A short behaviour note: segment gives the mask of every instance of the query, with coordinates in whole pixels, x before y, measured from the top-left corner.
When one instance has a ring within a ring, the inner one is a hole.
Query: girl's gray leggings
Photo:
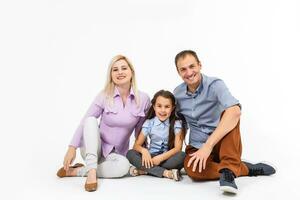
[[[128,159],[130,163],[138,169],[140,169],[147,172],[149,174],[158,177],[163,177],[163,174],[164,170],[175,169],[181,170],[183,167],[184,163],[185,153],[181,151],[177,153],[173,156],[163,162],[158,166],[154,166],[150,168],[146,168],[143,166],[142,165],[142,155],[138,152],[132,149],[128,151],[127,156]],[[151,155],[152,157],[156,155]]]

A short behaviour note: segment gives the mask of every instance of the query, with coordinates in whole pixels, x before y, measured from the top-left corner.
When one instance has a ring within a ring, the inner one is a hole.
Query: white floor
[[[117,179],[98,179],[99,187],[97,191],[92,193],[87,193],[84,189],[85,178],[80,177],[72,178],[65,178],[61,179],[56,176],[56,171],[61,167],[63,158],[66,148],[65,141],[68,136],[62,135],[66,138],[62,140],[56,140],[50,133],[37,135],[29,138],[36,138],[29,143],[25,143],[21,140],[13,140],[13,135],[10,135],[11,141],[15,141],[18,148],[11,148],[11,143],[3,143],[7,146],[3,151],[0,167],[1,176],[0,187],[0,199],[28,199],[32,200],[37,199],[60,199],[109,200],[132,199],[151,200],[162,199],[166,200],[179,199],[183,200],[192,199],[202,200],[207,199],[241,199],[245,200],[268,199],[278,199],[283,200],[287,198],[294,200],[300,199],[299,187],[299,167],[300,165],[298,152],[300,152],[299,146],[297,140],[286,140],[285,145],[279,146],[283,143],[277,138],[281,134],[274,134],[276,137],[266,140],[254,141],[255,137],[244,134],[244,141],[243,158],[252,161],[256,161],[267,160],[277,167],[277,174],[267,177],[243,177],[235,179],[239,188],[238,195],[225,195],[220,192],[218,181],[200,182],[193,182],[186,174],[181,182],[175,182],[169,179],[150,177],[151,176],[128,177]],[[75,162],[83,162],[78,153]],[[262,141],[266,141],[270,145],[265,145]],[[51,137],[44,137],[49,134]]]
[[[275,1],[236,0],[228,1],[217,0],[211,1],[158,0],[92,1],[57,0],[49,1],[36,0],[22,1],[0,1],[0,69],[0,123],[0,196],[1,200],[45,199],[116,200],[124,199],[145,200],[233,199],[254,200],[263,199],[300,200],[300,178],[300,153],[299,115],[300,111],[299,68],[300,25],[299,20],[300,1],[293,0]],[[64,155],[76,127],[92,100],[104,85],[107,64],[114,55],[121,53],[132,59],[136,70],[139,89],[147,93],[151,96],[160,89],[167,89],[171,91],[182,81],[177,74],[173,61],[175,54],[184,49],[193,49],[198,53],[203,65],[203,73],[222,78],[230,89],[234,96],[240,100],[243,106],[241,125],[243,145],[243,158],[256,161],[266,160],[275,164],[278,170],[274,176],[253,178],[245,177],[236,179],[240,192],[234,196],[223,195],[219,190],[217,181],[195,183],[185,176],[183,181],[178,182],[146,176],[134,178],[111,179],[99,180],[99,189],[93,193],[84,192],[84,178],[70,178],[60,179],[55,176],[57,169],[61,166]]]
[[[85,198],[90,200],[95,199],[115,200],[132,198],[133,199],[153,200],[156,199],[232,199],[261,199],[265,198],[270,199],[282,199],[286,197],[293,197],[290,199],[299,199],[300,196],[297,192],[296,186],[292,184],[291,180],[287,180],[280,171],[275,175],[268,177],[242,177],[235,180],[239,188],[239,193],[236,195],[225,195],[219,191],[218,181],[198,182],[193,182],[186,174],[181,182],[175,182],[169,179],[150,177],[151,176],[128,177],[117,179],[99,179],[99,187],[97,191],[92,193],[85,192],[84,187],[85,178],[78,177],[74,178],[66,178],[60,179],[55,176],[56,168],[53,167],[44,172],[46,173],[33,176],[27,175],[25,179],[21,180],[21,184],[16,185],[18,188],[9,187],[7,191],[3,191],[7,194],[8,199],[15,199],[19,198],[32,199],[81,199]]]

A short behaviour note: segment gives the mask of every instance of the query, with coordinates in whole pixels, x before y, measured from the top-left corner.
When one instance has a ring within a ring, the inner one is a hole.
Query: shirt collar
[[[130,94],[128,94],[132,97],[136,97],[135,96],[132,86],[130,89]]]
[[[169,126],[170,122],[169,124],[169,119],[165,120],[164,122],[160,121],[158,117],[154,117],[154,125],[157,126],[161,124],[164,124],[165,126]]]
[[[196,96],[201,93],[201,92],[203,89],[203,83],[205,83],[205,80],[203,79],[206,79],[205,76],[200,73],[201,79],[201,81],[199,85],[195,91],[195,93],[192,93],[188,91],[188,87],[186,83],[185,85],[186,85],[185,89],[186,87],[186,94],[189,96]]]
[[[114,98],[121,95],[120,94],[120,93],[118,89],[117,88],[116,86],[114,90],[114,95],[113,96]],[[130,89],[129,96],[131,96],[133,99],[135,96],[132,86]]]

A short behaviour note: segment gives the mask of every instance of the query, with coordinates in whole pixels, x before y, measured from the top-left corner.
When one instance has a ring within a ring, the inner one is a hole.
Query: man
[[[224,83],[221,79],[206,76],[200,72],[202,67],[197,55],[194,51],[186,50],[177,54],[175,58],[175,63],[178,73],[184,82],[175,88],[174,93],[178,106],[178,111],[185,116],[190,128],[190,133],[189,144],[186,148],[186,157],[184,163],[184,167],[188,176],[197,181],[202,180],[210,180],[219,179],[220,187],[221,191],[237,194],[237,187],[234,181],[235,177],[244,176],[270,175],[275,173],[275,168],[263,163],[253,164],[241,161],[242,146],[240,132],[239,123],[241,112],[241,106],[238,100],[233,97]]]

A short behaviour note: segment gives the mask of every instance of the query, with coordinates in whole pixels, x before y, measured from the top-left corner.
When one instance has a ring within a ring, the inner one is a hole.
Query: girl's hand
[[[64,158],[64,163],[63,161],[64,168],[66,171],[69,170],[69,166],[71,165],[74,160],[76,156],[76,148],[71,146],[69,146],[69,147],[66,154]]]
[[[162,157],[159,155],[158,155],[152,158],[152,160],[153,164],[157,166],[162,162]]]
[[[148,150],[144,148],[143,149],[141,153],[142,155],[142,166],[147,167],[145,168],[149,168],[153,167],[153,162],[150,154]]]

